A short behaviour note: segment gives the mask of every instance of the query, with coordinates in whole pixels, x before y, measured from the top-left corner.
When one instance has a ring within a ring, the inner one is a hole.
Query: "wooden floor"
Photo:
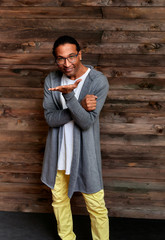
[[[8,212],[0,212],[0,239],[3,240],[59,240],[56,229],[56,222],[54,218],[53,214],[24,213]],[[165,220],[150,220],[138,219],[116,218],[110,218],[111,238],[110,240],[165,240]],[[90,222],[88,216],[73,216],[74,224],[74,230],[77,236],[77,240],[91,240],[90,227]]]

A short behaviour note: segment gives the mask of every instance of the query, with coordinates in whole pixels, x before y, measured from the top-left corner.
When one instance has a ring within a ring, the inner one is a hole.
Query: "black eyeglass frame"
[[[70,56],[66,58],[63,57],[59,58],[64,60],[64,63],[60,63],[62,64],[58,63],[58,58],[55,59],[56,64],[59,65],[63,65],[66,61],[67,59],[70,63],[74,63],[76,61],[74,60],[75,61],[70,61],[69,58],[71,57],[75,57],[76,59],[79,54],[79,51],[77,54]]]

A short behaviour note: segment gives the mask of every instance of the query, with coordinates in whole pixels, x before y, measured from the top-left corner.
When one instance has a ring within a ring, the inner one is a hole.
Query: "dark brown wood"
[[[54,59],[51,53],[45,54],[30,54],[24,53],[12,54],[0,53],[0,64],[11,65],[21,65],[19,64],[28,65],[38,64],[41,65],[51,65],[51,68],[53,68],[55,63]],[[97,54],[85,54],[83,57],[83,61],[87,64],[92,63],[90,64],[97,65],[98,59],[99,59],[99,55]]]
[[[102,43],[104,44],[90,45],[86,46],[83,50],[84,53],[101,54],[141,54],[164,54],[165,52],[165,44],[155,43],[145,43],[141,44],[131,43]]]
[[[3,18],[10,19],[14,18],[15,19],[29,19],[33,18],[38,19],[36,18],[42,19],[40,18],[47,19],[55,19],[59,18],[64,19],[73,18],[73,14],[75,18],[81,19],[88,18],[102,18],[102,13],[101,8],[97,7],[93,8],[94,7],[59,7],[53,7],[52,9],[52,6],[46,7],[38,7],[34,8],[30,7],[25,7],[21,6],[23,7],[1,7],[0,12],[0,16]]]
[[[118,43],[116,42],[123,43],[147,43],[165,43],[165,32],[159,32],[159,35],[157,32],[147,31],[149,32],[141,31],[104,31],[103,35],[102,36],[102,42],[107,43],[112,43],[110,42]]]
[[[147,0],[141,0],[137,1],[125,0],[126,1],[120,0],[110,1],[104,0],[106,1],[94,0],[50,0],[39,0],[41,1],[35,0],[18,1],[16,0],[8,0],[6,1],[2,1],[0,5],[3,6],[50,6],[55,7],[66,6],[64,7],[73,6],[95,6],[93,7],[100,6],[106,6],[104,7],[111,6],[119,6],[117,7],[124,6],[140,6],[138,7],[145,6],[163,6],[165,5],[165,1],[163,0],[151,0],[153,1]]]
[[[148,1],[144,0],[137,1],[125,0],[110,1],[50,0],[26,0],[16,1],[7,0],[0,2],[0,29],[0,155],[0,210],[7,211],[46,212],[52,212],[51,201],[51,193],[49,188],[42,184],[40,179],[46,139],[48,128],[44,118],[44,113],[42,105],[44,80],[48,73],[56,69],[52,52],[52,47],[56,38],[62,35],[71,35],[79,41],[82,49],[83,63],[93,65],[96,69],[101,71],[107,76],[110,86],[108,95],[100,116],[101,149],[104,187],[105,191],[105,199],[110,216],[120,217],[165,219],[165,193],[164,189],[165,171],[165,65],[164,57],[165,50],[165,1],[159,0]],[[74,214],[87,214],[85,204],[81,193],[75,193],[72,200],[72,209]]]
[[[130,7],[104,7],[102,8],[103,14],[103,18],[116,19],[164,19],[165,17],[165,13],[164,15],[165,10],[164,5],[163,7],[159,7],[155,8],[151,7]]]
[[[10,151],[12,152],[1,152],[0,155],[0,162],[4,163],[9,161],[10,162],[14,162],[25,163],[28,158],[28,164],[35,163],[42,163],[43,157],[42,152],[41,154],[37,154],[37,156],[35,153],[29,152],[25,153],[20,151],[21,152],[14,151]]]
[[[63,35],[63,31],[71,31],[75,32],[80,31],[94,31],[135,31],[135,25],[137,31],[154,31],[156,32],[161,31],[165,31],[165,24],[164,20],[156,20],[158,19],[150,20],[143,19],[131,21],[130,20],[110,19],[79,19],[79,21],[76,19],[45,19],[43,22],[43,19],[21,19],[21,21],[18,19],[0,19],[0,26],[3,32],[5,31],[6,34],[14,33],[15,30],[20,31],[30,32],[35,30],[37,27],[38,31],[41,31],[46,30],[48,34],[50,29],[50,31],[60,31]]]
[[[34,116],[34,114],[31,118],[30,116],[29,119],[25,118],[17,117],[15,115],[14,119],[13,116],[8,116],[8,121],[6,121],[6,117],[2,118],[0,124],[0,128],[9,130],[10,131],[14,130],[12,129],[17,129],[19,131],[41,131],[42,133],[43,129],[48,130],[48,128],[45,122],[45,120],[41,119],[41,115],[40,114],[40,119],[38,119],[38,116]]]
[[[115,160],[124,158],[123,159],[124,161],[130,159],[134,159],[134,157],[141,162],[144,160],[146,161],[150,159],[153,160],[154,160],[156,156],[156,159],[159,161],[161,158],[163,161],[164,157],[165,151],[161,146],[138,146],[128,145],[124,147],[124,148],[120,145],[113,144],[113,149],[112,146],[111,148],[109,143],[106,144],[104,143],[101,144],[102,154],[109,155],[110,158]],[[155,164],[156,166],[156,162],[152,161],[154,162],[150,162],[150,164]],[[138,177],[141,178],[140,174]],[[158,177],[159,179],[159,176]]]
[[[143,101],[141,102],[149,101],[154,102],[161,101],[159,102],[165,101],[165,96],[163,91],[155,91],[151,92],[150,90],[128,90],[130,91],[126,90],[121,89],[123,90],[113,90],[109,91],[108,95],[108,99],[113,100],[131,101]]]
[[[111,89],[122,89],[120,88],[127,89],[141,89],[158,90],[165,90],[165,83],[164,79],[156,78],[132,78],[119,77],[115,78],[108,78],[109,80],[110,86],[111,84]]]
[[[98,65],[104,66],[115,67],[131,67],[129,66],[136,67],[147,67],[151,66],[156,67],[164,67],[165,65],[164,60],[163,62],[164,56],[165,55],[153,55],[153,56],[141,54],[142,55],[128,55],[130,54],[120,55],[121,54],[116,55],[112,54],[113,55],[104,54],[102,55],[101,55],[99,60]]]
[[[82,48],[82,52],[85,54],[89,53],[92,54],[145,54],[164,54],[165,52],[165,43],[120,43],[102,43],[100,44],[95,42],[95,44],[90,44],[84,43],[84,45]],[[36,56],[40,56],[42,52],[44,58],[49,53],[51,53],[53,44],[55,42],[39,42],[35,41],[33,42],[29,42],[20,44],[16,43],[4,44],[0,44],[1,53],[3,59],[3,57],[9,55],[10,59],[13,56],[10,56],[11,50],[13,54],[14,52],[14,57],[20,56],[20,58],[22,54],[26,56],[28,56],[31,54],[35,54]],[[31,55],[34,59],[37,57],[32,56]]]
[[[104,1],[96,0],[83,0],[85,1],[77,0],[63,0],[62,3],[63,6],[97,6],[101,6],[105,7],[110,6],[119,6],[117,7],[126,6],[164,6],[165,3],[164,0],[152,0],[154,1],[146,0],[135,1],[127,0],[126,1],[120,0],[115,0],[110,1],[106,0]]]
[[[4,98],[9,98],[7,97],[16,98],[37,98],[42,99],[43,97],[43,89],[35,88],[26,88],[28,89],[24,88],[25,89],[19,88],[3,87],[0,90],[0,96]]]
[[[41,172],[41,168],[42,164],[35,164],[29,163],[31,164],[25,163],[22,164],[18,162],[9,163],[11,162],[4,162],[6,163],[2,163],[0,164],[1,166],[1,170],[2,172],[6,172],[7,170],[8,174],[10,172],[14,173],[14,172],[18,173],[22,173],[23,171],[23,173],[27,172],[34,173],[39,173]]]
[[[29,0],[23,1],[25,0],[20,1],[14,0],[9,0],[5,1],[1,1],[0,4],[2,6],[8,6],[6,7],[11,6],[9,7],[18,6],[45,6],[60,7],[61,5],[61,1],[59,0],[39,0],[41,1],[37,0]]]
[[[35,184],[41,184],[40,175],[40,173],[36,174],[38,173],[30,173],[32,172],[24,173],[26,172],[21,173],[15,172],[17,173],[13,172],[10,172],[12,173],[8,172],[7,173],[1,172],[3,173],[0,173],[1,182],[6,182],[11,184],[14,183],[18,183],[22,184],[26,183]]]
[[[118,78],[123,78],[123,80],[129,78],[146,78],[147,80],[156,79],[154,78],[163,79],[165,78],[165,71],[164,67],[154,67],[156,66],[150,67],[143,67],[145,66],[139,67],[133,67],[129,68],[123,67],[106,67],[101,66],[97,67],[97,69],[103,72],[107,77]]]
[[[165,133],[165,125],[163,124],[154,124],[144,123],[146,124],[138,123],[140,124],[136,123],[110,123],[112,124],[107,123],[103,122],[105,123],[101,123],[101,133],[104,134],[128,134],[132,135],[136,134],[141,135],[164,135]]]
[[[110,103],[105,104],[105,105],[103,109],[104,110],[106,115],[108,110],[109,111],[112,113],[113,113],[114,117],[115,118],[117,114],[117,118],[119,117],[126,116],[129,112],[129,114],[136,113],[134,114],[140,113],[145,116],[146,112],[150,114],[153,114],[153,117],[155,117],[155,114],[159,116],[159,114],[163,114],[164,110],[165,110],[165,106],[164,102],[151,101],[147,102],[130,101],[114,100],[115,101],[110,101]],[[103,112],[102,114],[104,114]]]
[[[12,145],[12,142],[13,144],[15,139],[15,142],[20,143],[23,141],[25,142],[23,143],[32,143],[30,144],[37,143],[45,143],[46,131],[40,132],[34,131],[36,132],[22,131],[17,131],[16,129],[12,131],[1,131],[1,137],[2,137],[1,141],[2,143],[7,142],[7,143]]]
[[[139,135],[126,135],[121,133],[119,134],[110,134],[112,135],[102,134],[101,136],[102,140],[101,143],[103,143],[103,142],[107,144],[107,143],[112,144],[119,144],[123,146],[123,147],[126,145],[130,145],[147,146],[160,146],[164,147],[165,145],[165,136],[163,135],[164,136],[147,135],[143,136]]]
[[[0,32],[0,38],[2,42],[1,45],[2,46],[1,50],[6,51],[8,51],[8,47],[13,49],[18,49],[20,46],[20,50],[34,48],[35,46],[40,47],[41,42],[49,42],[47,41],[54,43],[55,39],[56,39],[62,35],[68,35],[74,37],[78,40],[81,45],[85,45],[87,43],[96,43],[101,41],[102,33],[102,31],[93,31],[93,29],[90,31],[79,31],[77,28],[77,31],[70,30],[64,29],[63,31],[59,31],[55,29],[45,28],[39,29],[38,27],[35,29],[30,28],[24,29],[17,29],[16,33],[15,31],[13,31],[10,27],[9,29],[5,29],[5,32]],[[52,50],[52,45],[51,48]]]
[[[6,148],[9,152],[12,151],[20,152],[23,153],[21,152],[27,153],[31,152],[32,153],[39,154],[44,153],[45,146],[45,142],[43,141],[42,143],[38,142],[24,142],[20,140],[20,142],[10,142],[8,143],[4,141],[5,142],[0,142],[0,148],[2,153],[6,153]]]

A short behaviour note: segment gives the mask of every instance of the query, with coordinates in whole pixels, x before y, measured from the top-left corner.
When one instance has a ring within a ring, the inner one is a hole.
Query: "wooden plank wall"
[[[40,182],[40,176],[47,129],[42,110],[43,86],[45,76],[54,68],[54,61],[51,54],[53,41],[60,35],[69,34],[79,40],[83,49],[83,58],[85,63],[91,64],[104,73],[109,78],[110,88],[107,100],[101,115],[101,142],[103,161],[103,171],[105,190],[105,197],[110,216],[140,218],[150,218],[165,219],[165,106],[165,0],[142,0],[138,1],[122,0],[101,1],[59,0],[1,0],[0,5],[0,209],[5,211],[44,212],[52,211],[50,205],[50,190]],[[75,194],[73,201],[73,213],[78,214],[86,214],[84,203],[80,194]]]

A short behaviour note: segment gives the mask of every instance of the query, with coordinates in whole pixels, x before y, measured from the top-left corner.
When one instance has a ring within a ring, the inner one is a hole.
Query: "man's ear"
[[[82,53],[80,49],[79,54],[80,60],[82,60]]]

